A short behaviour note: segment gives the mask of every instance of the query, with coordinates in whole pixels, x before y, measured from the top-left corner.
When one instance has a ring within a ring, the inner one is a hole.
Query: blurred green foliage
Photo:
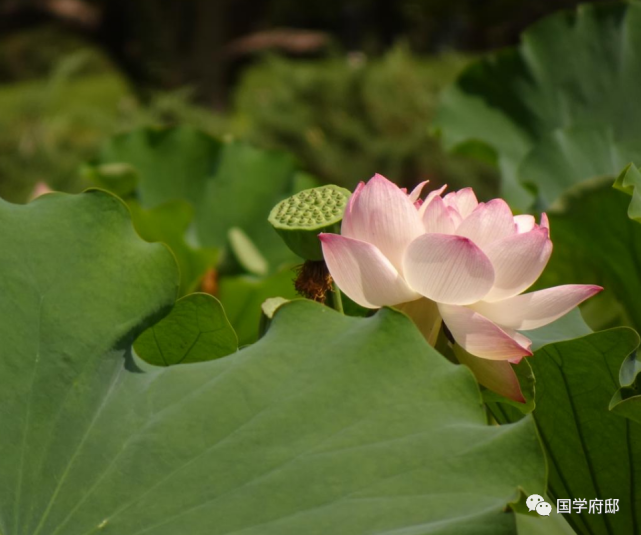
[[[189,88],[171,92],[156,92],[143,103],[133,88],[108,59],[95,48],[75,42],[64,45],[65,40],[48,30],[4,43],[13,53],[0,54],[0,72],[9,71],[16,77],[16,66],[9,63],[14,56],[33,63],[33,68],[20,72],[19,81],[0,85],[0,196],[14,202],[26,201],[36,182],[44,181],[57,190],[77,192],[90,185],[78,172],[81,164],[95,155],[107,137],[141,127],[181,124],[193,126],[216,136],[231,134],[267,148],[282,148],[296,155],[304,168],[328,183],[336,183],[350,188],[378,172],[408,187],[428,177],[436,184],[449,183],[451,187],[474,186],[484,198],[496,193],[496,176],[490,166],[457,156],[445,155],[428,129],[440,90],[460,72],[467,62],[463,56],[447,55],[436,58],[418,58],[403,47],[397,47],[378,60],[359,55],[337,56],[325,59],[297,60],[268,56],[249,66],[237,86],[233,105],[224,114],[193,104]],[[57,56],[49,51],[33,51],[34,43],[52,47],[57,38],[60,44]],[[48,77],[36,76],[50,65]]]
[[[74,172],[80,161],[91,155],[105,134],[113,128],[115,116],[127,93],[126,85],[123,80],[114,75],[101,74],[74,78],[73,73],[83,58],[79,56],[70,56],[59,64],[49,79],[45,81],[27,81],[5,86],[0,90],[0,195],[10,200],[20,200],[27,196],[36,181],[45,181],[57,189],[66,190],[77,190]]]
[[[37,181],[44,181],[56,190],[77,192],[88,185],[77,171],[83,162],[93,157],[106,139],[114,134],[145,126],[179,123],[185,123],[216,131],[222,129],[211,125],[220,121],[217,116],[189,103],[187,92],[159,93],[146,105],[142,105],[125,82],[115,71],[86,75],[82,73],[82,65],[93,60],[91,53],[78,53],[61,60],[47,81],[27,81],[0,87],[0,196],[12,201],[25,201]]]
[[[31,31],[23,37],[0,41],[0,77],[9,70],[15,76],[14,56],[33,63],[21,71],[18,81],[0,85],[0,197],[15,202],[23,202],[28,198],[36,182],[43,181],[56,190],[76,192],[90,185],[78,172],[82,163],[93,157],[106,139],[114,134],[144,126],[181,122],[209,130],[220,131],[218,116],[190,103],[188,90],[156,93],[143,105],[128,82],[105,56],[96,49],[78,42],[69,43],[59,34],[46,29],[36,33]],[[58,43],[57,53],[33,50],[36,44],[54,47],[52,43]],[[49,66],[49,74],[43,78],[41,72]]]
[[[464,57],[452,54],[433,58],[414,57],[405,47],[398,46],[379,59],[370,60],[361,55],[304,61],[271,56],[249,69],[244,75],[236,93],[234,122],[233,127],[238,134],[260,145],[281,148],[294,152],[310,171],[327,182],[350,188],[378,172],[407,187],[429,177],[436,184],[448,183],[453,187],[474,186],[482,197],[491,197],[496,191],[496,176],[489,166],[457,156],[446,155],[428,130],[441,89],[452,81],[468,62]]]

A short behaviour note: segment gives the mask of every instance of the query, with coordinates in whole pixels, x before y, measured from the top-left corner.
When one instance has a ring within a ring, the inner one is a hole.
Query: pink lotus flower
[[[523,294],[538,278],[549,260],[552,250],[547,216],[543,214],[539,225],[531,215],[513,215],[508,205],[501,198],[479,204],[471,187],[441,196],[445,188],[430,192],[424,202],[419,199],[425,181],[408,194],[380,175],[375,175],[367,184],[361,183],[350,199],[342,223],[341,235],[321,234],[322,249],[329,271],[340,289],[358,304],[368,308],[397,306],[416,318],[418,309],[437,311],[456,342],[471,354],[485,359],[517,362],[523,357],[532,355],[531,342],[521,331],[536,329],[554,321],[603,288],[592,285],[566,285]],[[424,333],[433,332],[432,327],[418,324]]]

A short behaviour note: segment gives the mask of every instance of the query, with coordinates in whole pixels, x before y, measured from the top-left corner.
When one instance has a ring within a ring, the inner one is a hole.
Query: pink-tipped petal
[[[455,207],[460,214],[464,219],[470,215],[475,210],[479,203],[472,189],[468,187],[446,195],[444,199],[446,205]]]
[[[467,307],[439,304],[439,308],[445,324],[458,344],[468,352],[478,357],[493,360],[508,360],[531,355],[529,339],[521,335],[516,339],[511,336],[507,332],[479,313]]]
[[[488,257],[469,239],[458,236],[441,234],[425,234],[412,242],[407,249],[404,260],[404,269],[405,279],[411,288],[422,295],[439,303],[456,304],[466,304],[473,303],[483,298],[492,287],[494,280],[494,271]]]
[[[549,225],[549,219],[546,213],[542,213],[541,215],[540,222],[540,226],[549,230],[550,226]]]
[[[353,207],[356,200],[361,194],[362,190],[365,186],[365,184],[362,180],[357,186],[355,190],[349,199],[343,217],[341,225],[341,234],[344,235],[349,236],[353,234],[353,227],[352,223],[353,217]]]
[[[408,196],[397,186],[380,175],[375,175],[354,197],[354,201],[350,208],[348,223],[341,228],[343,236],[369,243],[376,246],[392,263],[399,272],[402,268],[402,260],[405,249],[410,242],[424,232],[417,210]]]
[[[514,216],[514,221],[517,227],[517,232],[519,234],[528,232],[535,228],[536,224],[534,216],[527,214],[523,214],[525,215],[520,215]]]
[[[425,201],[428,205],[434,197],[441,196],[441,194],[446,190],[447,186],[447,183],[440,188],[432,191],[428,193],[428,194]]]
[[[416,299],[421,297],[409,288],[392,264],[376,247],[368,243],[333,234],[319,234],[324,257],[330,273],[339,288],[353,300],[362,306],[368,308],[377,308],[388,305],[390,306]]]
[[[456,229],[458,223],[460,223],[460,216],[453,210],[448,208],[441,197],[435,197],[431,202],[424,212],[422,219],[425,230],[428,233],[453,234]]]
[[[495,271],[495,277],[494,286],[484,298],[484,301],[493,302],[516,296],[528,288],[538,279],[546,265],[552,252],[552,243],[549,239],[547,228],[537,227],[529,232],[522,234],[515,234],[492,243],[485,248],[485,252],[492,263]]]
[[[492,303],[480,302],[471,306],[474,310],[503,327],[521,330],[527,330],[536,329],[550,323],[564,315],[585,300],[602,290],[601,286],[587,285],[563,285],[513,297],[505,300]]]
[[[502,330],[517,342],[520,346],[530,348],[532,343],[529,338],[513,329],[502,327]],[[509,359],[509,363],[518,364],[526,354],[522,356],[513,358],[514,359]]]
[[[513,216],[509,207],[502,199],[493,199],[487,203],[478,205],[470,215],[461,223],[456,232],[457,235],[466,237],[470,239],[483,250],[493,242],[512,235],[516,233],[516,226]]]
[[[409,195],[409,198],[412,203],[416,203],[419,199],[421,194],[424,187],[429,181],[429,179],[418,184],[412,191]]]

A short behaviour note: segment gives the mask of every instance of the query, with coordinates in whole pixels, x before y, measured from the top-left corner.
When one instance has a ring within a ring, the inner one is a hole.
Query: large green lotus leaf
[[[224,248],[227,243],[229,228],[238,227],[256,243],[274,271],[283,263],[290,263],[296,259],[268,223],[267,218],[272,206],[295,191],[299,180],[295,160],[283,152],[261,150],[242,142],[217,140],[188,126],[168,129],[141,129],[112,138],[103,148],[99,159],[101,163],[126,163],[138,170],[139,180],[136,192],[141,205],[146,208],[152,208],[166,202],[179,199],[187,201],[195,208],[193,239],[202,247]]]
[[[594,328],[600,328],[627,323],[641,330],[641,249],[641,225],[629,219],[627,213],[630,197],[612,188],[612,179],[603,178],[590,180],[576,186],[563,197],[553,211],[549,212],[551,237],[554,244],[554,251],[548,265],[537,283],[537,289],[571,283],[599,284],[606,289],[590,300],[584,308],[584,314],[589,324]]]
[[[621,389],[616,393],[611,402],[610,408],[615,412],[631,419],[641,424],[641,358],[636,353],[631,355],[623,364],[619,375]],[[635,165],[629,163],[613,184],[615,188],[632,196],[628,209],[628,217],[638,223],[641,222],[641,173]]]
[[[444,534],[515,534],[515,516],[504,509],[523,490],[542,493],[544,485],[543,459],[531,418],[507,426],[488,426],[474,379],[465,368],[454,366],[429,347],[405,315],[386,309],[368,319],[347,317],[307,300],[281,306],[262,341],[236,355],[203,363],[160,368],[142,362],[130,352],[134,337],[174,303],[178,276],[172,255],[162,246],[144,243],[134,233],[125,208],[117,199],[101,192],[77,196],[47,195],[24,207],[0,203],[0,245],[7,261],[0,264],[3,298],[0,302],[0,376],[0,423],[2,446],[0,464],[0,528],[3,535],[83,535],[103,533],[122,535],[211,535]]]
[[[57,194],[45,195],[22,207],[0,201],[0,245],[4,260],[0,265],[2,296],[0,300],[0,373],[4,381],[0,393],[0,438],[2,454],[0,458],[0,532],[4,535],[31,534],[37,529],[48,534],[54,532],[46,522],[36,529],[49,504],[70,503],[69,495],[88,488],[91,472],[98,474],[99,456],[109,451],[109,428],[95,425],[104,411],[119,401],[113,396],[115,385],[133,373],[131,358],[124,355],[134,338],[168,311],[174,301],[178,287],[178,274],[174,258],[165,246],[143,242],[133,229],[127,208],[116,197],[98,191],[76,196]],[[88,441],[102,441],[105,449],[88,454],[84,448]],[[125,412],[118,416],[112,414],[112,424],[126,420]],[[69,492],[66,482],[74,486]]]
[[[580,128],[557,130],[543,139],[528,154],[519,167],[519,175],[522,181],[532,184],[539,193],[539,204],[544,207],[549,206],[565,192],[576,184],[594,177],[615,176],[616,172],[632,161],[641,161],[641,138],[627,145],[614,139],[613,131],[609,128]]]
[[[536,407],[533,413],[547,454],[549,473],[548,493],[552,499],[619,499],[619,511],[615,514],[589,514],[585,509],[580,515],[573,511],[566,519],[579,534],[602,535],[641,534],[641,525],[638,517],[641,511],[641,425],[620,416],[609,410],[610,399],[619,388],[619,370],[623,361],[638,345],[640,337],[630,328],[619,328],[591,334],[574,340],[547,345],[537,351],[528,361],[532,367],[536,378]],[[501,420],[512,420],[514,415],[494,405]]]
[[[519,514],[517,516],[518,535],[576,535],[576,533],[569,525],[562,514],[553,514],[548,517],[544,517],[531,515]]]
[[[534,183],[542,203],[552,202],[567,183],[605,174],[616,175],[630,154],[639,154],[641,145],[641,101],[638,96],[641,79],[641,4],[634,2],[617,4],[580,6],[577,12],[559,12],[537,23],[524,33],[519,46],[489,56],[470,66],[444,96],[436,121],[447,147],[463,146],[473,141],[485,143],[494,149],[504,180],[504,194],[517,208],[527,208],[533,199],[522,185]]]
[[[213,296],[201,293],[194,293],[179,299],[170,313],[159,322],[145,331],[134,343],[134,348],[138,356],[147,362],[159,366],[166,366],[207,361],[226,356],[238,350],[238,338],[227,318],[220,302]]]

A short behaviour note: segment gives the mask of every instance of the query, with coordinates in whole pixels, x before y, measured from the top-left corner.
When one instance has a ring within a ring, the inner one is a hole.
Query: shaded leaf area
[[[267,277],[261,278],[249,275],[229,276],[220,279],[218,295],[225,308],[226,314],[236,331],[241,347],[255,342],[258,338],[261,313],[261,306],[268,298],[281,297],[287,299],[292,299],[299,297],[296,293],[293,282],[296,273],[291,269],[285,269]]]
[[[554,250],[548,265],[535,287],[542,288],[563,284],[577,283],[598,284],[604,287],[604,291],[590,300],[583,308],[585,318],[592,327],[597,329],[625,323],[641,329],[641,258],[641,225],[629,219],[626,213],[630,199],[627,195],[612,188],[612,179],[596,179],[576,186],[563,197],[555,210],[549,213],[551,238],[554,243]]]
[[[532,185],[537,194],[540,207],[548,207],[568,185],[597,175],[616,175],[626,163],[641,156],[641,104],[637,97],[641,76],[641,4],[631,3],[580,6],[576,12],[559,12],[537,23],[524,33],[518,47],[501,51],[472,64],[445,94],[436,119],[436,125],[442,132],[445,145],[451,148],[458,146],[469,152],[477,151],[479,142],[493,149],[504,180],[502,193],[514,206],[525,210],[535,199],[523,185]]]
[[[89,181],[94,183],[98,186],[111,192],[122,198],[126,198],[133,194],[139,182],[139,175],[135,168],[126,163],[108,163],[99,165],[87,164],[83,165],[80,170],[81,176]]]
[[[192,221],[194,210],[190,204],[183,200],[170,201],[149,209],[144,209],[135,199],[129,199],[128,204],[136,230],[143,239],[150,242],[162,242],[168,245],[174,254],[178,263],[181,277],[180,294],[184,295],[195,290],[202,276],[210,266],[215,265],[220,253],[214,248],[195,247],[186,242],[185,237]]]
[[[503,427],[488,426],[474,379],[466,369],[450,364],[426,344],[411,322],[402,314],[386,309],[368,319],[345,317],[313,302],[299,301],[282,306],[262,341],[231,357],[185,366],[155,368],[131,356],[131,342],[146,327],[172,306],[177,287],[175,262],[163,246],[146,244],[134,234],[126,210],[118,200],[100,191],[78,196],[48,195],[23,208],[0,202],[0,245],[10,261],[0,264],[5,295],[1,303],[0,370],[5,386],[0,391],[0,427],[3,431],[3,454],[0,459],[0,525],[3,535],[83,535],[102,532],[121,535],[304,534],[515,534],[515,515],[504,512],[505,505],[519,496],[518,487],[541,494],[544,487],[543,458],[531,418]]]
[[[592,334],[578,339],[548,345],[538,350],[532,358],[528,359],[536,378],[536,407],[533,413],[547,454],[549,474],[548,494],[555,499],[618,499],[620,510],[615,514],[588,514],[587,508],[581,514],[573,513],[564,517],[579,534],[641,534],[640,514],[641,508],[641,425],[611,412],[609,406],[612,397],[619,388],[619,370],[623,361],[638,345],[640,337],[632,330],[625,327]],[[493,407],[494,414],[502,421],[513,421],[518,415],[511,408],[501,405]]]
[[[622,366],[619,376],[621,387],[610,402],[610,409],[614,412],[641,424],[641,359],[636,351],[628,357]]]
[[[217,299],[207,294],[191,294],[177,301],[170,313],[154,326],[149,328],[135,341],[134,348],[137,355],[147,362],[159,366],[166,366],[206,361],[220,358],[233,353],[238,350],[238,339],[226,316],[222,306]]]
[[[641,223],[641,171],[633,163],[629,163],[623,170],[617,178],[614,184],[615,188],[628,194],[632,197],[628,210],[628,217],[637,222]]]

